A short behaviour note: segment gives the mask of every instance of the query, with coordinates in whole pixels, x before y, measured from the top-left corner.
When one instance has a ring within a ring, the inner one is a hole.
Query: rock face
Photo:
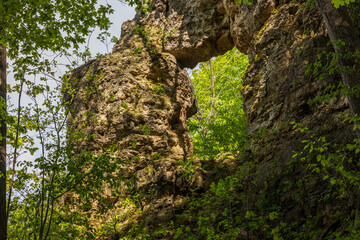
[[[310,104],[311,100],[323,95],[330,84],[338,85],[340,80],[339,75],[328,76],[323,79],[317,79],[317,75],[310,72],[306,74],[308,65],[316,61],[319,53],[332,51],[322,18],[315,7],[307,6],[305,1],[258,1],[257,5],[249,7],[228,6],[229,16],[233,14],[232,29],[232,34],[237,47],[248,54],[249,60],[249,65],[243,80],[242,94],[243,98],[243,107],[247,117],[249,133],[266,132],[265,138],[254,139],[248,149],[249,153],[248,157],[259,161],[256,170],[255,179],[257,183],[249,193],[252,204],[251,208],[262,211],[257,204],[258,200],[272,199],[272,204],[281,208],[283,212],[282,220],[290,225],[298,221],[306,221],[311,216],[318,216],[318,223],[323,235],[313,238],[321,239],[328,233],[325,229],[330,228],[335,220],[330,220],[330,216],[340,209],[346,209],[345,203],[341,208],[339,203],[330,201],[321,204],[319,200],[325,193],[318,186],[323,186],[326,190],[326,185],[321,174],[316,174],[309,179],[304,180],[308,170],[308,164],[300,161],[294,163],[294,153],[303,151],[304,145],[303,141],[323,136],[328,140],[338,143],[351,143],[355,136],[352,130],[352,125],[344,121],[345,114],[350,114],[346,98],[342,97],[332,98],[328,101],[322,101],[317,104]],[[292,128],[297,124],[307,129],[306,134],[300,133]],[[264,236],[254,234],[254,239],[264,239]],[[242,24],[246,25],[245,30],[238,30]],[[241,8],[247,14],[243,17]],[[288,183],[289,189],[284,191]]]
[[[343,116],[349,112],[345,98],[338,98],[316,105],[310,105],[309,100],[321,95],[328,84],[340,82],[338,76],[315,82],[315,76],[305,74],[308,64],[315,60],[317,54],[329,49],[324,24],[316,8],[306,5],[306,1],[292,1],[258,0],[251,6],[235,4],[232,0],[153,0],[151,13],[137,15],[134,20],[124,23],[121,37],[114,47],[113,53],[84,65],[73,72],[70,78],[71,85],[78,92],[74,95],[65,97],[70,101],[69,128],[93,135],[93,141],[82,143],[80,147],[99,152],[114,144],[118,147],[114,154],[130,161],[123,166],[126,176],[136,176],[136,189],[142,193],[140,208],[144,211],[136,218],[150,228],[175,220],[175,214],[181,207],[182,201],[189,193],[204,188],[205,171],[199,170],[193,181],[181,181],[183,174],[180,162],[192,155],[192,144],[186,129],[186,120],[196,112],[190,80],[183,68],[193,67],[198,63],[224,53],[235,46],[249,57],[249,66],[245,75],[242,93],[249,132],[254,133],[261,129],[272,130],[272,139],[265,141],[254,140],[248,150],[262,162],[259,168],[266,180],[270,164],[279,164],[275,171],[281,172],[292,158],[293,152],[301,150],[304,137],[293,130],[289,122],[299,123],[313,132],[344,141],[354,138],[350,125],[343,121]],[[303,203],[303,209],[295,208],[286,215],[285,220],[294,213],[301,217],[315,207],[315,202]],[[295,178],[301,178],[301,169]]]
[[[114,52],[98,60],[91,61],[72,72],[70,77],[71,87],[76,93],[71,97],[68,93],[64,99],[69,101],[70,108],[68,124],[73,132],[82,132],[87,136],[91,136],[91,141],[72,140],[79,148],[94,151],[99,154],[105,149],[114,148],[113,155],[124,160],[123,166],[119,166],[130,187],[123,189],[128,193],[135,190],[141,196],[136,206],[122,210],[123,202],[119,201],[115,207],[123,214],[134,215],[136,208],[141,209],[143,220],[149,225],[157,225],[174,217],[175,192],[178,170],[178,161],[182,161],[192,154],[192,143],[187,133],[186,126],[186,120],[196,112],[190,80],[186,72],[178,67],[176,59],[173,55],[158,51],[155,45],[148,46],[146,40],[147,29],[137,26],[134,21],[129,21],[123,25],[123,35]],[[119,228],[127,229],[128,224],[120,224]],[[107,195],[111,196],[111,188]]]
[[[234,44],[230,32],[230,19],[226,13],[224,5],[221,1],[213,0],[180,0],[176,1],[168,0],[159,1],[155,0],[152,5],[154,11],[144,16],[139,14],[135,19],[137,23],[146,26],[149,39],[149,41],[159,47],[160,51],[167,52],[175,56],[180,66],[191,68],[195,67],[197,63],[207,60],[214,56],[220,55],[233,48]],[[115,52],[120,46],[120,41],[114,48]]]

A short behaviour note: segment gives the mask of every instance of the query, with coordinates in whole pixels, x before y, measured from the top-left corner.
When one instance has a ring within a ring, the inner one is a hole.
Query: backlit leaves
[[[355,0],[331,0],[335,7],[338,8],[341,6],[342,6],[352,3],[350,2],[355,2]]]

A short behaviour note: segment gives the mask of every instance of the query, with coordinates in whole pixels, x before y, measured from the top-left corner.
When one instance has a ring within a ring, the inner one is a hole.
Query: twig
[[[7,206],[7,210],[6,217],[8,221],[9,216],[11,199],[12,191],[15,175],[15,171],[17,159],[18,142],[19,138],[19,130],[21,114],[21,101],[23,85],[23,81],[21,80],[19,93],[18,102],[17,122],[16,129],[16,134],[14,146],[13,165],[12,173],[11,182],[9,190],[9,193]]]

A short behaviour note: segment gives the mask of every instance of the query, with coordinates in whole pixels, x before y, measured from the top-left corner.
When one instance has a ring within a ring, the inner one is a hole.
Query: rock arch
[[[273,129],[274,138],[266,144],[254,141],[250,146],[251,150],[261,147],[261,151],[254,152],[262,163],[262,171],[265,177],[270,165],[275,161],[281,166],[290,160],[294,150],[299,150],[302,138],[291,131],[291,127],[283,122],[298,122],[316,132],[328,134],[341,139],[352,138],[351,127],[342,121],[342,116],[348,112],[346,100],[341,98],[330,103],[317,106],[309,106],[309,99],[321,94],[328,83],[337,79],[316,82],[309,76],[305,75],[306,66],[315,59],[316,54],[326,50],[328,39],[325,32],[321,16],[316,9],[306,5],[305,0],[301,1],[289,0],[285,1],[259,0],[250,6],[236,4],[231,0],[153,0],[152,7],[153,11],[147,14],[138,14],[134,19],[123,24],[121,37],[114,47],[112,53],[98,60],[91,61],[72,72],[69,80],[77,92],[74,96],[68,95],[64,98],[70,102],[69,125],[71,129],[95,135],[93,141],[84,143],[78,147],[96,151],[115,143],[119,148],[114,154],[130,161],[123,166],[125,176],[136,176],[135,189],[142,193],[141,202],[142,214],[134,219],[137,223],[141,222],[150,229],[175,219],[176,212],[182,209],[184,199],[197,191],[202,191],[206,185],[206,170],[196,170],[192,181],[186,181],[183,177],[180,161],[192,154],[192,144],[186,130],[186,119],[196,112],[190,80],[183,68],[193,67],[198,63],[224,53],[235,46],[249,57],[250,64],[244,78],[244,84],[242,92],[245,112],[247,116],[249,132],[252,133],[261,128]],[[131,225],[127,219],[119,225],[119,231],[128,229]],[[96,121],[90,121],[88,111]],[[309,200],[309,208],[315,204]],[[275,171],[283,171],[280,166]],[[301,215],[295,207],[294,212]],[[89,93],[90,88],[95,90]]]

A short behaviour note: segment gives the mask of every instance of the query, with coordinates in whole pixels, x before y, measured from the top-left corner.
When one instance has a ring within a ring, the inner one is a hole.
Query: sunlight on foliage
[[[340,8],[338,7],[342,6],[352,3],[350,2],[355,2],[355,0],[332,0],[332,2],[336,8]]]
[[[193,76],[192,80],[197,98],[199,110],[195,116],[188,120],[189,133],[193,138],[196,155],[212,157],[223,152],[235,151],[239,148],[246,133],[246,119],[242,107],[242,99],[240,90],[242,86],[242,81],[241,77],[245,70],[248,64],[248,60],[247,56],[242,54],[235,48],[224,55],[215,58],[211,60],[213,75],[210,68],[209,62],[201,63],[199,69],[193,70]],[[214,81],[214,90],[212,87],[212,74]]]

